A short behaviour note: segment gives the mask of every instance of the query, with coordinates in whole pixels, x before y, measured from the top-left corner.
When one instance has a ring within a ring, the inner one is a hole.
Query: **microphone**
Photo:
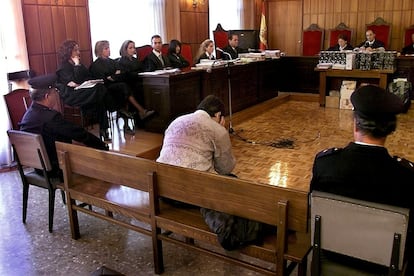
[[[367,42],[366,40],[365,45],[364,47],[367,48],[370,46],[368,40]]]
[[[218,47],[216,47],[216,50],[222,53],[227,55],[229,58],[229,60],[232,60],[232,56],[227,52]]]

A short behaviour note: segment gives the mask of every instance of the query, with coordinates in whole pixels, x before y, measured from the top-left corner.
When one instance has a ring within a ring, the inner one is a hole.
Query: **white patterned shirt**
[[[181,116],[176,119],[170,124],[165,132],[162,148],[159,156],[157,162],[169,164],[203,171],[216,172],[220,174],[226,174],[231,173],[235,165],[236,161],[232,153],[232,147],[229,135],[226,129],[210,117],[208,113],[202,110],[198,110],[193,113]]]

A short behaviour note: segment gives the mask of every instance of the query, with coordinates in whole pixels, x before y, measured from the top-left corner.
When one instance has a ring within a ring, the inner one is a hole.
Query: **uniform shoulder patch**
[[[413,171],[414,171],[414,163],[404,158],[398,156],[394,156],[393,158],[396,162],[402,166],[407,168]]]
[[[335,147],[333,148],[329,148],[324,150],[320,152],[316,155],[316,158],[320,158],[326,156],[327,156],[338,153],[343,150],[341,149],[343,148],[339,148]]]

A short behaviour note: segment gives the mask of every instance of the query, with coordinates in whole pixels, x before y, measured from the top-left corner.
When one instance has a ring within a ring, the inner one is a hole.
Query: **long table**
[[[278,95],[278,82],[274,79],[279,69],[279,60],[273,59],[243,64],[237,64],[225,65],[214,67],[210,70],[193,70],[169,74],[151,75],[147,75],[141,76],[146,108],[154,109],[157,113],[154,117],[148,120],[145,124],[146,130],[162,133],[171,121],[182,114],[193,112],[204,97],[210,94],[216,95],[224,102],[227,116],[229,112],[229,84],[231,89],[231,94],[232,112],[237,112]]]
[[[315,71],[319,71],[319,100],[320,106],[325,107],[325,100],[327,93],[327,88],[329,88],[329,78],[336,78],[340,80],[346,79],[349,80],[355,80],[355,79],[377,84],[381,87],[385,89],[387,88],[388,76],[394,73],[396,69],[392,70],[361,70],[357,69],[349,70],[321,69],[315,68]],[[335,86],[339,87],[338,84]]]

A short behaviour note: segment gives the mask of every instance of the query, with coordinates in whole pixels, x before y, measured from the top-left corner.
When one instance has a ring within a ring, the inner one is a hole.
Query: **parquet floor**
[[[353,140],[353,112],[349,110],[344,110],[320,107],[317,101],[297,101],[293,98],[285,102],[278,100],[269,103],[274,106],[268,110],[269,102],[262,107],[257,105],[254,109],[244,111],[243,117],[240,121],[232,124],[236,134],[232,136],[232,142],[237,163],[234,173],[241,178],[305,191],[309,191],[309,185],[312,174],[312,166],[315,154],[326,148],[335,147],[343,147]],[[398,115],[397,131],[387,138],[386,146],[391,155],[398,155],[414,162],[414,108],[411,108],[408,113]],[[283,143],[285,139],[293,142],[292,148],[281,148],[273,147]],[[235,114],[233,122],[237,120],[237,114]],[[260,115],[255,116],[259,111]]]
[[[332,147],[343,147],[353,140],[353,111],[319,107],[318,95],[294,93],[281,93],[278,97],[232,115],[232,123],[234,132],[231,136],[233,148],[237,161],[234,173],[241,178],[257,182],[281,186],[303,191],[308,191],[312,172],[312,166],[315,155],[321,150]],[[111,145],[111,149],[156,160],[162,142],[162,135],[138,130],[134,136],[126,134],[116,128],[114,134],[114,141]],[[386,145],[391,155],[398,155],[414,162],[414,106],[408,113],[398,115],[397,131],[388,137]],[[123,124],[122,119],[118,126]]]

